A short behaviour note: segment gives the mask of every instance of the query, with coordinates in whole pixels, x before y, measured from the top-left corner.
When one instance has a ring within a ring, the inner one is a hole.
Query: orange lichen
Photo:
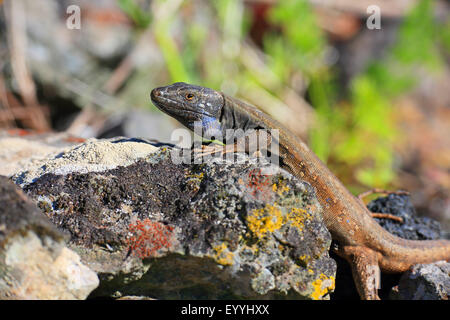
[[[169,249],[171,246],[171,241],[173,230],[173,226],[168,226],[158,222],[152,221],[148,218],[144,220],[139,220],[134,224],[129,224],[129,231],[132,235],[127,239],[129,250],[133,255],[141,258],[142,259],[155,256],[156,252],[162,248]]]
[[[268,191],[268,187],[270,183],[270,175],[263,175],[261,169],[257,168],[258,169],[254,169],[250,170],[248,177],[247,184],[247,188],[251,189],[251,193],[254,197],[258,191],[264,193]]]

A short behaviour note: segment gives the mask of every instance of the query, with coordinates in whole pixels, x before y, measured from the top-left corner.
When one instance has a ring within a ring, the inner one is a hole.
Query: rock
[[[63,175],[67,173],[78,172],[99,172],[115,168],[120,165],[126,165],[132,163],[137,159],[142,158],[158,149],[143,141],[136,139],[128,139],[126,143],[119,143],[123,139],[119,137],[115,139],[100,141],[95,139],[89,140],[82,144],[69,148],[63,149],[58,153],[52,153],[38,161],[23,164],[26,169],[12,176],[15,183],[22,186],[45,174],[49,173]]]
[[[427,217],[421,217],[417,215],[415,209],[412,204],[409,196],[405,195],[399,195],[391,194],[386,197],[380,197],[370,202],[367,206],[371,212],[384,213],[389,213],[402,218],[404,223],[399,223],[391,219],[376,219],[377,222],[385,229],[391,233],[402,238],[413,240],[435,240],[443,237],[439,222]]]
[[[320,206],[311,187],[279,168],[260,159],[237,154],[233,161],[214,158],[200,164],[175,164],[171,156],[172,148],[162,147],[157,149],[149,144],[139,143],[132,139],[110,140],[92,140],[64,152],[33,171],[18,173],[13,177],[38,204],[41,209],[58,228],[70,234],[70,247],[80,255],[83,262],[100,276],[100,285],[89,297],[104,297],[139,296],[161,299],[220,299],[224,298],[251,299],[285,298],[292,299],[326,299],[334,288],[335,262],[327,255],[332,238],[322,222]],[[112,151],[104,145],[113,145],[117,148]]]
[[[393,288],[391,294],[391,298],[397,300],[448,300],[450,293],[450,263],[442,261],[430,264],[420,264],[416,265],[410,270],[404,273],[401,278],[398,286]]]
[[[117,299],[118,300],[154,300],[156,299],[148,298],[150,297],[138,296],[124,296]]]
[[[39,166],[40,160],[59,154],[66,147],[72,146],[83,141],[85,141],[64,133],[52,134],[40,134],[30,131],[19,129],[6,130],[0,132],[0,175],[4,175],[9,177],[20,171],[24,171],[24,168]]]
[[[99,282],[96,274],[80,262],[80,257],[65,246],[64,237],[62,233],[58,231],[38,209],[34,203],[27,199],[24,193],[5,177],[0,176],[0,299],[85,299],[92,290],[96,288]]]

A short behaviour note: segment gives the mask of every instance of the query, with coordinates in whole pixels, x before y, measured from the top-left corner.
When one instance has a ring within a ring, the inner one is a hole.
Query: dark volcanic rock
[[[410,200],[410,196],[390,194],[386,197],[380,197],[370,202],[367,206],[370,211],[380,213],[389,213],[402,218],[404,223],[399,223],[390,219],[376,219],[380,225],[391,233],[405,239],[416,240],[433,240],[442,238],[442,235],[439,222],[427,217],[423,217],[417,216],[416,212]]]

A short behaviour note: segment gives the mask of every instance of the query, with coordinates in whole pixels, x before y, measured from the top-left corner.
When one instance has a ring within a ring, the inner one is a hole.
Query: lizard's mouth
[[[176,100],[169,97],[163,96],[157,88],[152,90],[150,96],[153,103],[162,111],[172,116],[179,116],[184,115],[182,116],[190,115],[191,120],[201,120],[205,116],[211,116],[204,110],[200,111],[185,103]]]

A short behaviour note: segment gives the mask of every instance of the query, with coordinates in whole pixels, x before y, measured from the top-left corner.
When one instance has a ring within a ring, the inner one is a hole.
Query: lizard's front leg
[[[193,151],[195,155],[195,157],[202,157],[207,155],[216,154],[216,153],[221,155],[224,154],[232,152],[236,152],[236,145],[232,144],[233,145],[221,145],[214,143],[210,144],[212,145],[202,145],[201,148],[194,148]]]
[[[223,154],[235,152],[241,152],[250,154],[251,156],[255,156],[257,157],[262,156],[261,150],[266,149],[270,146],[272,140],[270,134],[265,130],[254,130],[250,131],[242,136],[236,138],[233,143],[229,143],[222,145],[217,144],[213,143],[212,145],[202,145],[201,149],[194,149],[196,156],[200,157],[212,154]]]
[[[338,249],[337,253],[348,261],[351,265],[353,278],[361,299],[368,300],[380,300],[377,291],[380,287],[380,269],[378,263],[378,254],[374,251],[366,247],[360,246],[345,246]]]

